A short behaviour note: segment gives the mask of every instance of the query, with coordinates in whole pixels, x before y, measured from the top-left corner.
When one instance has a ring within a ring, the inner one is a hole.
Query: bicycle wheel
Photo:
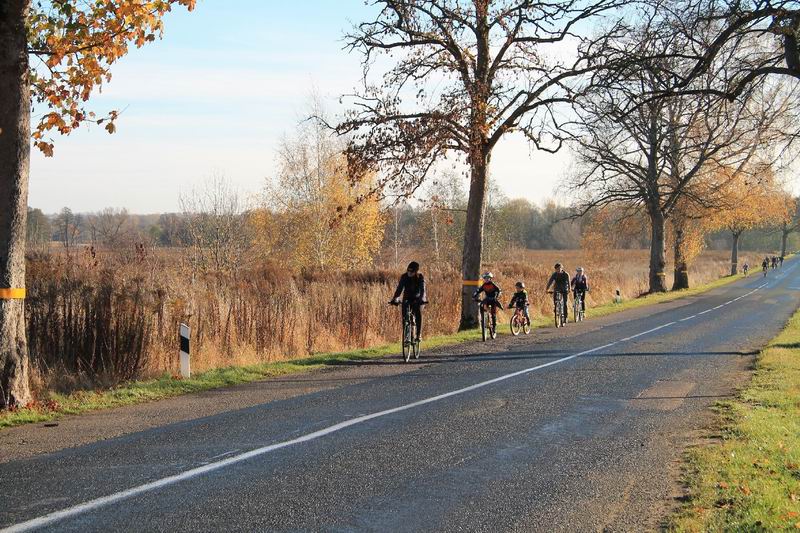
[[[486,342],[486,328],[485,311],[481,305],[480,312],[480,321],[481,331],[482,341]]]
[[[524,319],[519,319],[519,315],[516,311],[512,316],[510,322],[510,328],[512,335],[517,336],[521,333],[522,329],[522,322],[524,322]]]
[[[416,321],[415,318],[412,322],[412,326],[411,330],[412,338],[411,337],[412,345],[412,350],[414,359],[418,359],[420,355],[420,344],[417,333]]]
[[[412,325],[409,321],[405,321],[404,328],[402,344],[402,351],[404,360],[407,364],[409,362],[412,354],[413,339],[412,334]]]
[[[489,331],[491,339],[495,339],[497,335],[496,327],[497,317],[496,319],[496,314],[490,314],[490,329]]]
[[[574,298],[573,301],[573,319],[576,324],[579,320],[579,302],[578,298]]]
[[[531,330],[531,325],[529,321],[523,317],[521,320],[522,320],[523,324],[523,330],[526,335],[530,334]]]
[[[561,322],[562,314],[561,310],[560,299],[557,298],[554,303],[554,312],[555,324],[556,328],[561,327]]]

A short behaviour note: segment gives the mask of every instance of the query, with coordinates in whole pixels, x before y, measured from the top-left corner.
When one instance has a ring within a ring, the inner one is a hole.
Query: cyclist
[[[554,307],[556,301],[557,295],[560,294],[562,298],[564,315],[566,320],[567,299],[571,284],[570,277],[568,273],[564,269],[561,263],[556,263],[554,267],[554,271],[549,280],[546,287],[546,292],[550,292],[550,286],[554,287],[553,295],[554,301]]]
[[[511,299],[508,305],[508,309],[521,309],[528,325],[531,323],[528,310],[529,304],[528,294],[525,288],[524,282],[518,281],[515,285],[516,290]]]
[[[571,286],[573,293],[573,298],[581,302],[581,310],[585,312],[585,301],[586,293],[589,289],[588,279],[584,272],[583,266],[576,269],[576,274],[571,282]]]
[[[769,263],[768,258],[765,258],[762,262],[762,269],[764,273],[765,277],[766,275],[769,267]]]
[[[783,255],[781,257],[780,255],[778,259],[779,261],[779,266],[782,268],[784,260],[785,259]]]
[[[421,306],[428,303],[424,276],[419,271],[420,266],[415,260],[408,264],[407,270],[400,278],[397,288],[390,303],[396,305],[400,303],[400,298],[402,293],[402,316],[405,316],[407,306],[411,306],[411,309],[416,321],[416,340],[421,341],[422,319],[422,315]]]
[[[777,259],[774,255],[771,259],[771,265],[772,269],[776,269],[777,265]]]
[[[746,261],[743,266],[743,270],[744,276],[746,276],[748,275],[749,267],[748,263]]]
[[[473,293],[473,300],[480,301],[478,297],[483,292],[485,296],[482,301],[482,306],[484,310],[488,310],[493,320],[493,324],[496,325],[496,310],[503,307],[499,300],[499,297],[502,291],[493,281],[493,275],[491,272],[487,272],[482,275],[483,284]]]

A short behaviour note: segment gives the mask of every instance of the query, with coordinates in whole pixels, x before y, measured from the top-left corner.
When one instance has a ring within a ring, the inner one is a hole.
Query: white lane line
[[[626,341],[632,340],[717,309],[723,306],[718,306],[679,320],[673,321],[634,335],[597,347],[532,367],[508,374],[452,391],[397,407],[351,419],[305,435],[297,438],[255,449],[217,462],[207,464],[158,480],[86,502],[69,508],[44,515],[40,517],[16,524],[4,529],[0,529],[0,533],[13,533],[29,531],[50,525],[61,520],[94,510],[145,493],[200,476],[277,450],[317,439],[367,421],[404,411],[476,390],[497,383],[565,362],[586,355],[600,351]],[[764,287],[766,283],[744,295],[749,296]]]

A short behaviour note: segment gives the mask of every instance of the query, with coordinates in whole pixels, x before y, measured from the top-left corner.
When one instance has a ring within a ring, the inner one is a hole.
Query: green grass
[[[686,481],[689,493],[687,500],[671,521],[670,529],[674,531],[780,531],[800,529],[800,311],[790,321],[784,331],[759,355],[753,380],[736,400],[717,404],[717,408],[722,420],[721,440],[716,444],[692,449],[687,455]]]
[[[111,389],[94,391],[80,391],[67,395],[51,393],[41,401],[28,408],[9,411],[0,411],[0,429],[29,423],[50,421],[66,414],[76,414],[157,400],[289,374],[299,373],[347,362],[377,358],[399,353],[401,349],[399,342],[370,348],[338,353],[328,353],[290,361],[266,363],[250,366],[221,368],[197,374],[190,379],[177,379],[168,375],[152,380],[130,382]],[[683,297],[701,293],[737,280],[742,276],[729,276],[708,284],[687,290],[650,295],[618,303],[612,303],[587,310],[587,318],[599,317],[629,309],[673,300]],[[468,330],[454,334],[425,338],[423,350],[480,340],[480,330]],[[533,327],[543,327],[551,325],[553,320],[550,315],[533,319]],[[507,322],[510,317],[506,312],[500,318],[499,332],[508,332]]]

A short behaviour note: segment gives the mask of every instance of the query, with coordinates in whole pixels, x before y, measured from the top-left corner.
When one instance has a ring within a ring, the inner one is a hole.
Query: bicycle
[[[574,322],[582,322],[585,317],[585,305],[584,301],[585,297],[585,291],[575,291],[573,298],[573,314]]]
[[[556,328],[562,327],[566,325],[567,321],[566,313],[567,314],[565,301],[564,303],[563,298],[563,293],[556,291],[548,291],[549,294],[554,294],[554,315]]]
[[[403,314],[402,353],[403,359],[407,364],[411,358],[418,359],[420,355],[420,343],[419,339],[416,335],[416,319],[413,312],[412,307],[410,303],[403,306],[404,310]],[[392,301],[389,305],[401,305],[401,303]]]
[[[516,307],[510,321],[510,327],[512,335],[517,336],[523,331],[527,336],[531,330],[531,325],[529,320],[525,316],[523,307]]]
[[[491,339],[495,339],[497,335],[496,326],[496,308],[494,313],[488,313],[491,320],[487,320],[487,313],[484,304],[485,300],[476,300],[479,306],[482,341],[486,342],[487,330]]]

